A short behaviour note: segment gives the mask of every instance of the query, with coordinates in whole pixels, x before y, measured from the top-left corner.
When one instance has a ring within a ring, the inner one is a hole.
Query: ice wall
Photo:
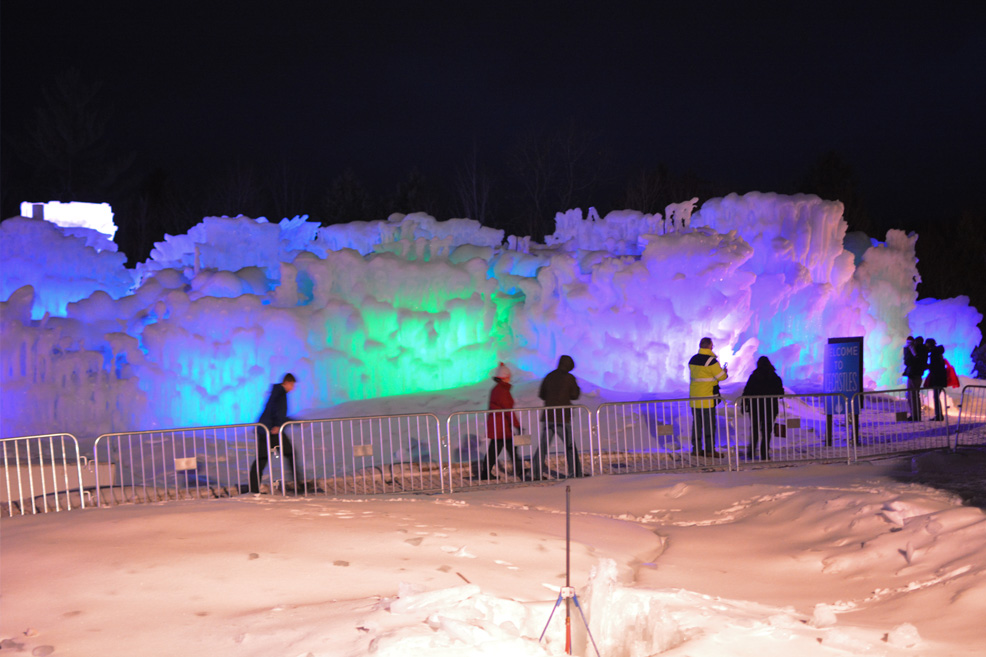
[[[945,346],[945,358],[964,375],[971,375],[973,366],[970,360],[970,351],[978,344],[982,337],[977,327],[982,321],[983,315],[969,305],[969,298],[964,295],[955,298],[942,300],[928,299],[920,299],[908,316],[911,335],[927,338],[934,338],[936,342]]]
[[[595,208],[590,208],[587,216],[584,220],[581,208],[575,208],[567,211],[557,213],[555,219],[556,231],[545,238],[545,245],[560,248],[567,251],[588,250],[599,250],[618,255],[641,255],[643,247],[639,239],[645,235],[665,232],[660,214],[646,214],[631,210],[622,210],[610,212],[605,218],[600,218]]]
[[[33,326],[4,336],[4,396],[8,383],[19,390],[33,389],[51,408],[82,390],[132,389],[144,399],[139,423],[130,414],[107,417],[102,430],[214,425],[254,421],[272,380],[290,370],[303,382],[291,399],[294,409],[330,407],[342,401],[463,386],[483,378],[498,360],[497,345],[502,342],[493,282],[487,278],[485,261],[475,259],[456,267],[446,260],[408,262],[386,252],[365,259],[352,250],[341,250],[321,259],[307,253],[280,267],[280,284],[266,280],[256,267],[233,272],[201,271],[191,278],[171,268],[146,276],[132,296],[117,304],[101,293],[68,306],[67,319],[48,327],[46,342],[40,341]],[[66,345],[50,357],[55,363],[87,356],[86,370],[98,378],[37,377],[35,369],[18,367],[17,351],[29,350],[29,363],[37,353],[51,351],[50,344]],[[21,434],[36,423],[50,420],[51,412],[25,409],[4,418],[4,433]],[[16,295],[22,308],[31,293],[27,287]]]
[[[32,319],[41,319],[46,313],[64,317],[68,303],[83,299],[100,290],[117,299],[125,295],[134,285],[134,273],[125,268],[126,255],[116,252],[115,245],[93,230],[82,228],[63,228],[42,219],[12,217],[0,223],[0,261],[2,268],[0,279],[0,299],[7,300],[20,287],[31,286],[36,293],[31,312]],[[113,248],[101,248],[104,242],[110,244]]]
[[[899,348],[910,331],[909,317],[915,306],[918,277],[914,247],[917,238],[892,229],[884,242],[872,241],[856,267],[854,254],[842,247],[846,232],[842,204],[807,195],[788,196],[754,193],[709,200],[690,219],[691,229],[639,237],[645,247],[639,258],[615,257],[597,250],[606,241],[600,231],[605,222],[582,221],[572,212],[559,216],[564,238],[557,241],[565,255],[541,255],[536,276],[522,277],[531,267],[532,256],[512,261],[527,267],[495,267],[500,286],[521,291],[511,324],[517,338],[516,357],[523,370],[544,371],[564,352],[575,358],[579,375],[603,387],[621,391],[657,392],[681,389],[688,376],[685,363],[705,334],[714,339],[720,359],[728,363],[733,381],[746,379],[759,355],[769,355],[785,379],[820,386],[823,347],[829,337],[864,336],[865,379],[868,387],[897,387],[900,383]],[[957,355],[964,371],[969,371],[971,345],[977,344],[979,315],[964,300],[946,306],[956,319],[943,325],[938,338]],[[625,228],[613,229],[611,236],[625,242]],[[644,220],[656,228],[660,218]]]
[[[712,336],[734,382],[742,383],[760,354],[770,355],[788,383],[804,388],[819,387],[822,348],[828,337],[864,335],[867,387],[896,387],[900,382],[900,346],[908,333],[937,338],[960,373],[971,371],[970,349],[979,342],[980,315],[965,298],[917,302],[916,236],[890,230],[885,241],[859,242],[857,256],[843,248],[845,232],[841,205],[812,197],[753,193],[710,200],[690,217],[690,226],[668,232],[660,216],[623,211],[583,219],[575,210],[559,214],[557,232],[543,245],[505,236],[466,219],[441,222],[421,213],[381,221],[321,227],[301,216],[275,224],[248,218],[208,218],[183,236],[168,236],[136,271],[125,270],[123,255],[96,249],[50,224],[15,217],[0,224],[4,257],[0,366],[4,437],[64,430],[76,433],[255,421],[270,383],[290,370],[303,382],[292,396],[292,409],[324,409],[346,400],[457,387],[483,381],[498,360],[509,361],[521,377],[541,378],[564,352],[575,357],[577,375],[589,385],[634,396],[679,395],[687,388],[687,361],[703,335]]]
[[[76,434],[98,433],[112,428],[145,427],[152,418],[145,394],[138,387],[140,382],[123,359],[117,359],[115,354],[131,354],[139,360],[140,352],[135,339],[120,332],[117,320],[86,326],[77,320],[47,316],[41,321],[31,321],[31,309],[34,304],[34,291],[28,286],[15,292],[0,307],[0,421],[3,437],[64,432]],[[110,300],[104,292],[97,292],[92,298]]]
[[[722,235],[708,228],[650,237],[641,258],[607,256],[597,251],[580,258],[569,254],[554,255],[533,277],[520,280],[510,324],[517,339],[516,358],[521,369],[543,373],[553,368],[559,356],[566,353],[575,358],[578,374],[604,388],[623,391],[657,392],[680,389],[687,359],[696,351],[699,338],[710,334],[724,347],[719,354],[729,363],[735,350],[743,350],[738,338],[750,315],[751,288],[756,277],[742,272],[741,267],[753,254],[751,247],[734,232]]]

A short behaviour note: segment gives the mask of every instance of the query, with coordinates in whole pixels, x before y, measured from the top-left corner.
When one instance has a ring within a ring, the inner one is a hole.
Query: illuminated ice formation
[[[539,378],[554,367],[560,354],[572,355],[585,386],[623,396],[680,395],[686,388],[686,363],[702,336],[711,336],[734,381],[744,381],[759,354],[769,355],[787,382],[806,389],[819,388],[822,349],[828,337],[864,335],[867,386],[900,386],[900,348],[907,333],[936,338],[961,374],[970,373],[970,349],[979,342],[980,315],[964,298],[917,301],[916,236],[890,230],[884,242],[847,239],[841,204],[813,197],[753,193],[709,200],[693,215],[687,203],[675,210],[679,225],[671,232],[661,216],[620,210],[603,217],[574,210],[557,215],[557,230],[543,245],[511,236],[464,219],[440,222],[425,214],[322,227],[301,216],[275,223],[243,217],[207,218],[183,236],[168,236],[135,271],[125,269],[122,253],[100,252],[50,224],[20,217],[0,223],[4,262],[0,383],[2,387],[5,437],[61,430],[77,432],[252,422],[271,381],[288,370],[305,382],[292,397],[292,409],[323,409],[347,400],[458,387],[484,381],[499,359],[512,363],[518,378]]]
[[[68,202],[51,201],[46,203],[21,202],[21,215],[25,217],[42,218],[64,228],[72,228],[91,229],[105,236],[112,241],[117,231],[117,227],[113,220],[114,215],[111,206],[107,203]],[[110,250],[116,250],[114,243]]]
[[[6,300],[19,288],[30,285],[36,292],[31,317],[38,320],[48,313],[54,316],[65,316],[67,303],[87,298],[99,289],[116,300],[129,293],[135,283],[134,272],[125,268],[126,256],[116,251],[115,244],[112,249],[100,248],[99,241],[110,243],[93,231],[77,228],[61,228],[55,224],[39,219],[13,216],[3,222],[0,243],[0,260],[3,264],[0,279],[0,299]],[[89,234],[80,234],[84,230]]]

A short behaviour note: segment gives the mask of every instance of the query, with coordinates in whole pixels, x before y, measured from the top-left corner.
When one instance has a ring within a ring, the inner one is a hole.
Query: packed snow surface
[[[171,657],[223,655],[341,657],[374,654],[406,657],[560,655],[565,651],[564,601],[545,628],[565,580],[565,483],[491,489],[446,495],[381,498],[285,498],[266,495],[207,501],[125,506],[3,519],[0,645],[5,654]],[[761,657],[853,655],[951,657],[986,653],[986,520],[980,508],[962,506],[949,494],[899,480],[923,462],[898,461],[709,473],[603,476],[571,481],[571,580],[599,653],[608,657],[747,655]],[[570,609],[574,655],[595,655],[577,607]],[[929,464],[947,469],[952,455],[934,455]]]

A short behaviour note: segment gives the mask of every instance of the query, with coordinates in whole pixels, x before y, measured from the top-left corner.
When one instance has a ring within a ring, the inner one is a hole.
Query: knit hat
[[[502,362],[500,362],[498,367],[492,371],[492,377],[495,378],[505,379],[511,377],[511,372],[509,368]]]

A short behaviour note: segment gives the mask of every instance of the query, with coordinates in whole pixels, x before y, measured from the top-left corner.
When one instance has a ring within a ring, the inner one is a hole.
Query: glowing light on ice
[[[114,214],[111,207],[108,203],[96,203],[74,202],[63,203],[58,201],[43,203],[21,202],[21,215],[26,217],[43,218],[59,226],[67,228],[87,228],[98,231],[112,240],[117,232],[117,227],[113,220]]]

